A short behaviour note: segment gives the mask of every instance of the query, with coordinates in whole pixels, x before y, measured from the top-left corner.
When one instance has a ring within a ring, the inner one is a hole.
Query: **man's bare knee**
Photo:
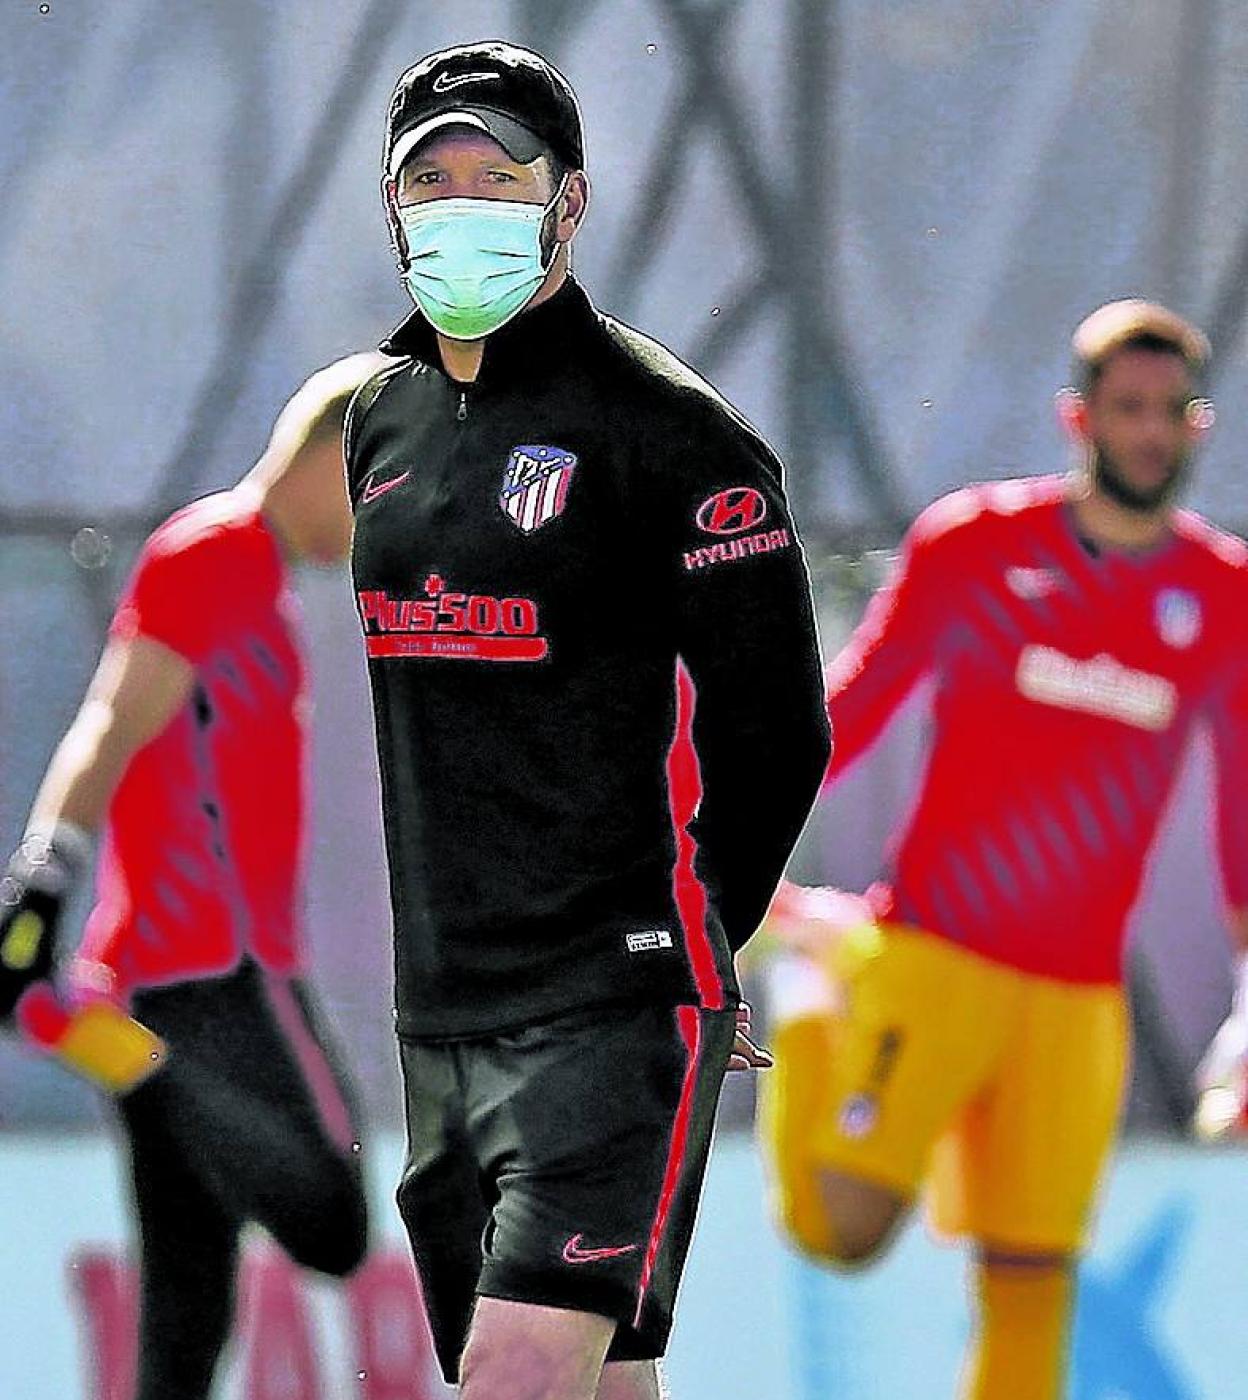
[[[532,1339],[521,1337],[493,1338],[476,1336],[469,1339],[460,1364],[461,1395],[466,1398],[496,1395],[499,1384],[505,1376],[508,1400],[547,1400],[558,1378],[559,1364],[544,1345]]]
[[[634,1361],[630,1362],[613,1362],[605,1365],[599,1385],[596,1400],[664,1400],[668,1393],[663,1386],[657,1362],[652,1361]]]
[[[826,1262],[843,1267],[861,1266],[870,1262],[886,1247],[909,1212],[911,1201],[891,1189],[837,1172],[825,1171],[819,1174],[820,1193],[827,1224]]]
[[[483,1297],[478,1302],[460,1367],[460,1394],[463,1400],[594,1400],[605,1355],[616,1325],[612,1320],[590,1314]]]

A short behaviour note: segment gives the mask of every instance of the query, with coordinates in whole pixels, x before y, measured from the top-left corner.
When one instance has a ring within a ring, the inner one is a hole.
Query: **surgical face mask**
[[[399,219],[407,244],[408,265],[402,278],[414,301],[437,331],[454,340],[477,340],[492,333],[524,309],[544,281],[554,250],[544,259],[541,248],[543,223],[562,195],[564,183],[548,205],[477,198],[446,198],[398,208]]]

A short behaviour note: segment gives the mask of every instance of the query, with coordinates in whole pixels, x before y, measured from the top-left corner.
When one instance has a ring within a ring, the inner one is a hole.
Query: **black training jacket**
[[[432,328],[415,312],[381,348],[400,358],[360,388],[347,414],[346,461],[355,522],[352,568],[373,694],[394,919],[399,1034],[428,1038],[491,1033],[594,1004],[627,1001],[731,1005],[738,995],[731,955],[757,928],[818,791],[830,748],[807,571],[783,492],[781,465],[762,439],[708,384],[660,345],[598,312],[571,278],[556,294],[489,337],[479,378],[465,387],[443,374]],[[673,738],[678,656],[696,688],[692,734],[702,775],[695,869],[708,900],[677,898],[667,761]]]

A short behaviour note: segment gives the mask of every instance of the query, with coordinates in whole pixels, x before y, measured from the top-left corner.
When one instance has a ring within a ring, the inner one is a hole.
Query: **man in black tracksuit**
[[[355,524],[354,581],[373,691],[394,915],[398,1013],[411,1151],[399,1193],[443,1370],[473,1400],[637,1400],[658,1394],[656,1371],[693,1222],[720,1082],[733,1051],[739,997],[732,956],[759,924],[815,796],[830,752],[808,578],[774,454],[732,407],[663,347],[597,312],[568,273],[568,248],[587,198],[577,105],[563,77],[530,51],[490,43],[432,54],[402,76],[391,105],[384,170],[387,212],[415,311],[382,347],[398,360],[361,388],[347,417],[346,458]],[[686,837],[678,787],[697,775],[677,732],[677,660],[690,677],[701,805]],[[742,1035],[736,1053],[759,1063]]]

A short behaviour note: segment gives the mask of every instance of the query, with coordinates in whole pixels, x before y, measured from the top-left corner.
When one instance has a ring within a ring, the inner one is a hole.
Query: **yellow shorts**
[[[1096,1188],[1118,1122],[1128,1055],[1128,1016],[1120,987],[1062,983],[1001,966],[918,929],[867,926],[849,936],[837,951],[834,976],[843,1004],[834,1014],[800,1020],[775,1028],[776,1067],[764,1075],[763,1125],[782,1219],[819,1211],[814,1173],[829,1168],[882,1185],[911,1198],[927,1183],[932,1220],[940,1232],[1025,1251],[1075,1252],[1082,1244]]]

